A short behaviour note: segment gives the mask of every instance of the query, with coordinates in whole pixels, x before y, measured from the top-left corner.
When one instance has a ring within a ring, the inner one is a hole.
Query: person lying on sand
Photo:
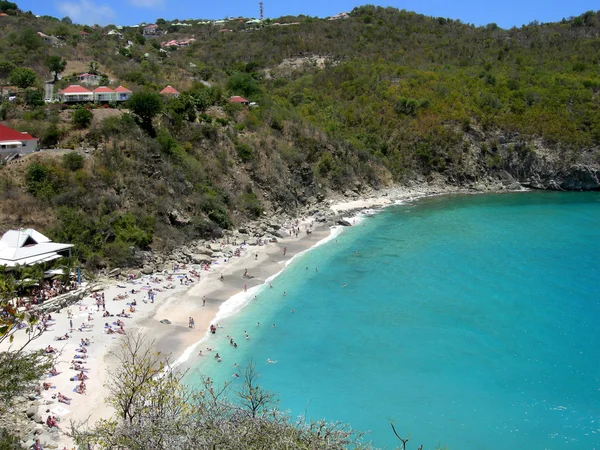
[[[49,372],[50,375],[52,376],[56,376],[60,374],[62,372],[58,372],[56,368],[54,367],[52,367]]]
[[[62,336],[55,337],[55,340],[60,341],[64,340],[68,340],[70,336],[69,335],[68,333],[64,333],[66,334]]]
[[[43,389],[46,390],[50,390],[48,389],[53,388],[57,387],[48,382],[43,382]]]
[[[56,351],[56,349],[52,347],[49,345],[48,345],[45,350],[45,353],[50,354],[57,352]]]
[[[76,392],[83,395],[84,394],[86,393],[86,386],[84,382],[82,381],[77,387]]]
[[[63,403],[69,405],[72,399],[63,395],[59,392],[58,395],[58,402]]]

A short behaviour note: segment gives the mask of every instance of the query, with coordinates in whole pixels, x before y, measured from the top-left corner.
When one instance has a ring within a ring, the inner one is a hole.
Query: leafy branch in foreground
[[[154,341],[150,341],[142,334],[128,335],[125,342],[114,355],[119,365],[118,371],[111,374],[108,382],[109,396],[106,401],[118,410],[115,418],[100,421],[92,425],[84,423],[71,423],[71,433],[77,444],[85,448],[89,445],[104,449],[155,450],[170,448],[195,448],[244,449],[267,448],[333,449],[353,448],[364,449],[372,447],[361,443],[362,433],[357,433],[348,425],[323,421],[307,421],[303,416],[293,424],[289,416],[276,408],[276,396],[262,389],[257,383],[255,365],[251,364],[246,368],[243,387],[237,392],[232,392],[231,382],[217,388],[209,378],[201,377],[201,388],[192,390],[181,382],[185,373],[171,368],[169,358],[154,350]],[[229,399],[238,397],[241,401],[236,403]]]

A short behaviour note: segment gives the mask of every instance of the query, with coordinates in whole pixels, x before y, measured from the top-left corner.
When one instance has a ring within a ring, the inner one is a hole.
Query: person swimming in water
[[[270,364],[275,364],[278,362],[270,359],[267,359],[267,363]]]

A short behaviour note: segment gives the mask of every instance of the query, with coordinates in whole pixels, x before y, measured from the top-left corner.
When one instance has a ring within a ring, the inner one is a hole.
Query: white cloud
[[[74,1],[59,1],[57,4],[57,9],[66,16],[70,17],[74,23],[85,24],[98,24],[102,25],[107,24],[116,16],[115,12],[110,6],[95,4],[95,2],[90,0],[76,0]]]
[[[129,0],[129,3],[134,6],[138,7],[151,8],[159,8],[163,6],[165,2],[165,0]]]

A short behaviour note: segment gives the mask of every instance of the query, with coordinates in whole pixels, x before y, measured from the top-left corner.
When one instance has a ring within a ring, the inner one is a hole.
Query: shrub
[[[91,124],[93,117],[93,113],[87,109],[81,106],[80,106],[72,113],[72,123],[78,128],[87,128]]]
[[[254,152],[252,148],[248,144],[240,142],[236,142],[235,147],[238,155],[243,162],[248,162],[254,159]]]
[[[84,167],[84,159],[82,155],[74,152],[70,152],[63,155],[62,160],[63,166],[67,169],[71,171],[76,171]]]
[[[27,89],[24,96],[25,98],[25,102],[28,106],[33,108],[45,105],[42,93],[39,89]]]

